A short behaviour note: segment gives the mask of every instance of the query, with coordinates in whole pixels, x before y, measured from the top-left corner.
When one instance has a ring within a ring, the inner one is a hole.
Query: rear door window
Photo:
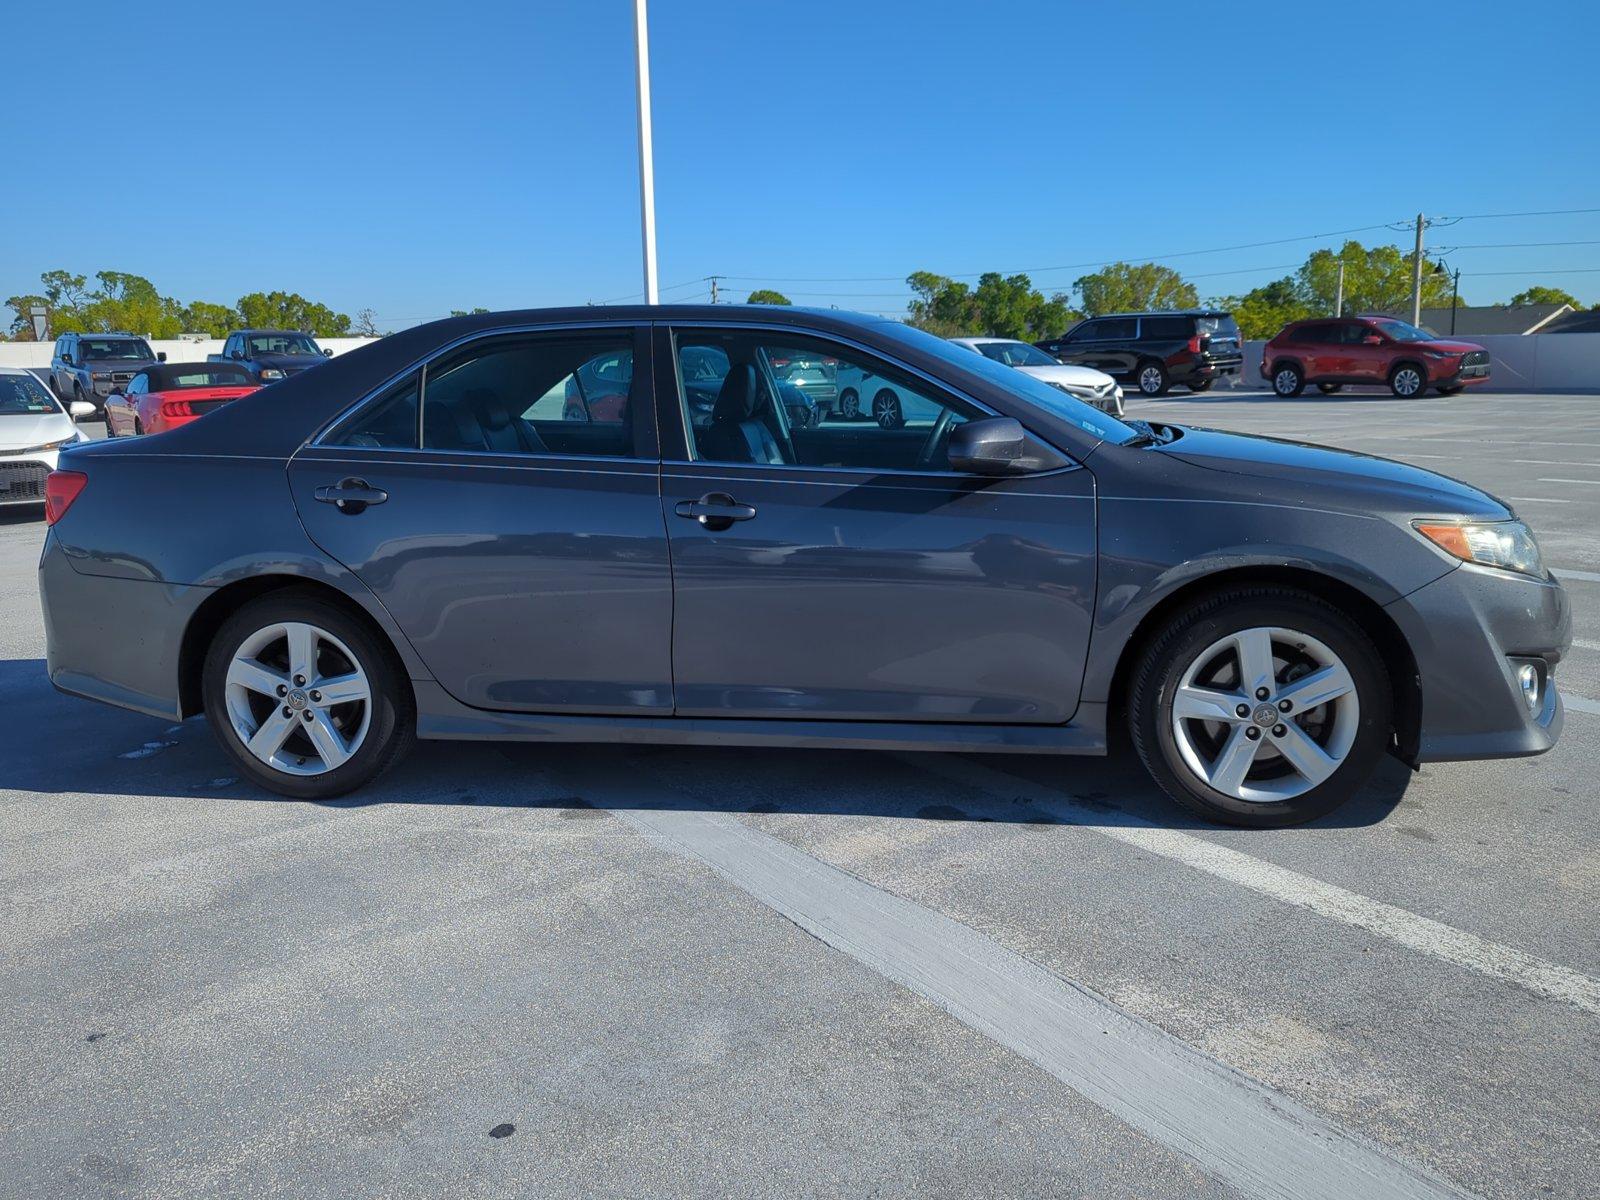
[[[1138,323],[1136,318],[1109,318],[1097,321],[1095,340],[1133,340],[1137,335],[1137,327]]]
[[[1192,318],[1181,316],[1164,317],[1163,316],[1140,318],[1141,338],[1156,340],[1186,340],[1191,336]]]

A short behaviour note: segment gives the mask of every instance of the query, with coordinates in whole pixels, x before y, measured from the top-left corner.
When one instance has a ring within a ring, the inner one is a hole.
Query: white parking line
[[[1600,582],[1600,572],[1594,572],[1564,568],[1550,568],[1559,580],[1576,580],[1590,582]]]
[[[1600,641],[1596,641],[1580,638],[1574,638],[1572,644],[1574,647],[1593,651],[1600,651]]]
[[[1588,467],[1588,463],[1579,463],[1563,460],[1532,460],[1512,459],[1512,463],[1520,465],[1553,465],[1569,467]]]
[[[1536,497],[1527,497],[1507,496],[1503,498],[1518,503],[1538,503],[1569,504],[1573,502],[1569,499],[1546,498]]]
[[[1463,1197],[1452,1184],[1387,1152],[1073,983],[1062,979],[969,927],[914,902],[892,895],[723,813],[623,809],[618,814],[662,847],[688,855],[820,940],[936,1004],[964,1024],[1035,1064],[1109,1113],[1194,1163],[1243,1195],[1278,1200]],[[623,782],[613,792],[639,786]]]
[[[1590,479],[1579,479],[1555,477],[1549,477],[1547,478],[1539,478],[1537,482],[1549,482],[1573,484],[1577,484],[1600,485],[1600,480]]]
[[[1129,815],[1107,816],[1052,789],[956,756],[930,755],[924,759],[904,759],[928,771],[992,794],[1025,799],[1052,816],[1337,921],[1360,928],[1408,948],[1512,984],[1531,992],[1600,1016],[1600,980],[1521,951],[1195,836]]]
[[[1561,691],[1562,702],[1568,710],[1593,715],[1600,715],[1600,702],[1581,695]]]

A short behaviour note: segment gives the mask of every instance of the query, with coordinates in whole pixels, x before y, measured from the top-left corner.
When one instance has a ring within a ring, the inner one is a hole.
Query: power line
[[[1600,245],[1600,238],[1590,240],[1580,240],[1510,243],[1483,243],[1463,244],[1447,247],[1440,247],[1435,250],[1435,254],[1444,254],[1467,249],[1510,248],[1545,247],[1560,247],[1586,245]]]
[[[1466,214],[1452,219],[1456,220],[1529,217],[1538,216],[1590,214],[1595,213],[1600,213],[1600,208],[1580,208],[1561,210],[1545,210],[1525,212]]]

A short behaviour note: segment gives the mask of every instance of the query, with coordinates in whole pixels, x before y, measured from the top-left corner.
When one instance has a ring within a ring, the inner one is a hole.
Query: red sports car
[[[144,368],[106,398],[105,417],[108,438],[160,433],[192,420],[210,410],[257,389],[258,384],[244,367],[234,363],[163,363]]]

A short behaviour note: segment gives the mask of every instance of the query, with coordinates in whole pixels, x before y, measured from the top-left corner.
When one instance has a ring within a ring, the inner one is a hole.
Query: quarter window
[[[1157,340],[1186,340],[1192,336],[1193,318],[1180,316],[1168,317],[1156,317],[1141,318],[1141,337]]]
[[[813,339],[777,338],[754,332],[722,330],[679,330],[675,337],[681,400],[693,456],[702,461],[824,468],[947,471],[948,434],[957,425],[980,415],[979,411],[928,383],[852,349]]]
[[[420,372],[413,372],[347,419],[323,440],[323,444],[334,446],[393,449],[416,449],[418,444],[418,406],[420,390]]]

